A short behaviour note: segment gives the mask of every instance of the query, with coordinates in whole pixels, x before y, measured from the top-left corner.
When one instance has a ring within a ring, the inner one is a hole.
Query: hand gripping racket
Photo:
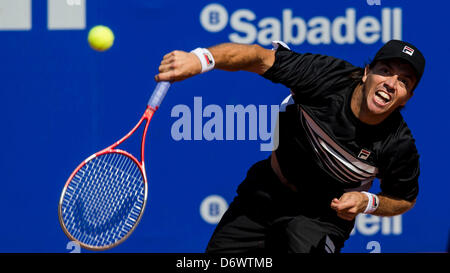
[[[170,87],[170,82],[159,82],[149,100],[145,112],[135,127],[121,139],[112,145],[90,156],[75,169],[66,182],[61,195],[58,208],[59,220],[63,230],[70,240],[76,241],[84,248],[91,250],[105,250],[115,247],[127,239],[137,226],[143,214],[147,197],[147,180],[144,163],[144,153],[146,133],[151,119]],[[146,122],[141,143],[141,162],[125,150],[115,149],[133,134],[145,120]]]

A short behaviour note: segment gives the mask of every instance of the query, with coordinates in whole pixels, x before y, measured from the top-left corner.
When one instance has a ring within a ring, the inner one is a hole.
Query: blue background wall
[[[289,23],[283,17],[283,10],[290,9],[293,16],[313,25],[312,17],[333,24],[338,16],[348,20],[347,10],[355,12],[355,21],[348,31],[362,20],[372,24],[366,26],[368,41],[356,37],[353,42],[341,44],[331,35],[330,43],[313,44],[313,40],[307,38],[300,44],[289,43],[294,51],[319,53],[340,57],[362,67],[384,43],[375,21],[383,28],[383,8],[401,13],[398,37],[414,43],[428,59],[425,74],[416,93],[404,111],[405,118],[413,132],[421,157],[420,192],[416,206],[404,215],[392,219],[360,215],[353,234],[342,252],[442,252],[447,250],[450,221],[448,162],[449,146],[446,141],[450,131],[448,119],[449,83],[448,71],[450,40],[447,35],[449,2],[443,1],[423,1],[381,0],[379,5],[369,5],[366,0],[268,1],[244,0],[240,1],[104,0],[59,0],[82,14],[62,29],[55,30],[49,22],[57,19],[47,11],[54,1],[22,1],[25,8],[11,9],[11,0],[2,0],[0,18],[0,110],[2,150],[0,154],[1,181],[0,196],[0,252],[70,252],[66,248],[68,241],[58,223],[57,206],[63,185],[74,168],[87,156],[111,144],[131,129],[142,113],[148,98],[155,85],[153,78],[163,55],[175,49],[190,51],[197,47],[205,47],[229,41],[233,34],[270,48],[263,40],[254,39],[241,28],[244,23],[263,37],[268,30],[273,35],[279,21],[281,37],[266,37],[284,39],[283,28]],[[149,175],[149,198],[145,214],[139,226],[128,240],[109,252],[203,252],[218,219],[235,195],[235,189],[245,176],[247,169],[255,162],[265,158],[271,153],[260,149],[263,139],[250,140],[247,133],[245,140],[175,140],[171,129],[178,118],[170,113],[178,105],[186,105],[194,114],[194,97],[201,97],[203,106],[216,105],[225,112],[226,105],[278,105],[288,94],[288,89],[246,72],[213,71],[173,85],[169,93],[151,123],[146,148],[146,162]],[[112,49],[102,53],[92,50],[87,43],[87,34],[90,28],[99,24],[110,26],[116,36]],[[29,19],[31,26],[10,30],[2,19],[10,12]],[[228,15],[224,17],[215,17],[203,9],[210,3],[219,3]],[[199,21],[203,10],[212,26],[223,23],[223,28],[212,33]],[[205,204],[205,214],[200,212],[201,203],[210,195],[217,195],[225,200],[225,205],[216,200]],[[141,140],[136,136],[125,145],[132,150]],[[254,13],[254,18],[239,19],[238,15]],[[386,28],[394,32],[394,17]],[[30,16],[26,15],[27,2],[31,5]],[[377,181],[371,191],[377,192],[379,188]],[[320,26],[308,25],[307,32]],[[230,18],[241,22],[236,26]],[[203,125],[211,118],[203,117]]]

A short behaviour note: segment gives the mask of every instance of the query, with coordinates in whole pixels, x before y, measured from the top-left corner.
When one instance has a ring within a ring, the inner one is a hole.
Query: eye
[[[390,71],[389,70],[386,66],[382,66],[380,69],[380,72],[384,75],[389,75]]]
[[[407,79],[403,78],[399,78],[400,83],[405,87],[407,88],[409,84],[409,81]]]

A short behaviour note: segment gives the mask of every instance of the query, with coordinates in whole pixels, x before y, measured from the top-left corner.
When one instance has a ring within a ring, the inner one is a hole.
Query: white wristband
[[[211,53],[208,49],[204,48],[197,48],[191,51],[191,53],[193,53],[197,56],[200,61],[202,66],[202,70],[201,73],[203,73],[209,71],[213,69],[215,65],[215,62],[213,57]]]
[[[378,207],[379,203],[379,199],[377,195],[373,194],[368,192],[362,191],[362,193],[366,194],[368,198],[368,203],[366,208],[364,212],[364,214],[370,214],[374,212]]]

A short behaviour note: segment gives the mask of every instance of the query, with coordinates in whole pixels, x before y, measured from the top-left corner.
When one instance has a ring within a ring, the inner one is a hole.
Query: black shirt
[[[354,72],[361,69],[343,60],[328,56],[307,53],[299,54],[280,46],[276,52],[275,63],[262,76],[276,83],[281,83],[290,88],[292,92],[292,103],[286,106],[286,111],[279,114],[279,140],[276,153],[282,173],[289,181],[305,191],[325,189],[329,191],[341,192],[355,190],[367,190],[371,185],[374,178],[380,178],[380,188],[384,194],[412,201],[418,195],[419,156],[411,132],[399,111],[395,111],[381,123],[376,125],[369,125],[362,122],[351,112],[350,103],[353,92],[359,82],[349,76]]]

